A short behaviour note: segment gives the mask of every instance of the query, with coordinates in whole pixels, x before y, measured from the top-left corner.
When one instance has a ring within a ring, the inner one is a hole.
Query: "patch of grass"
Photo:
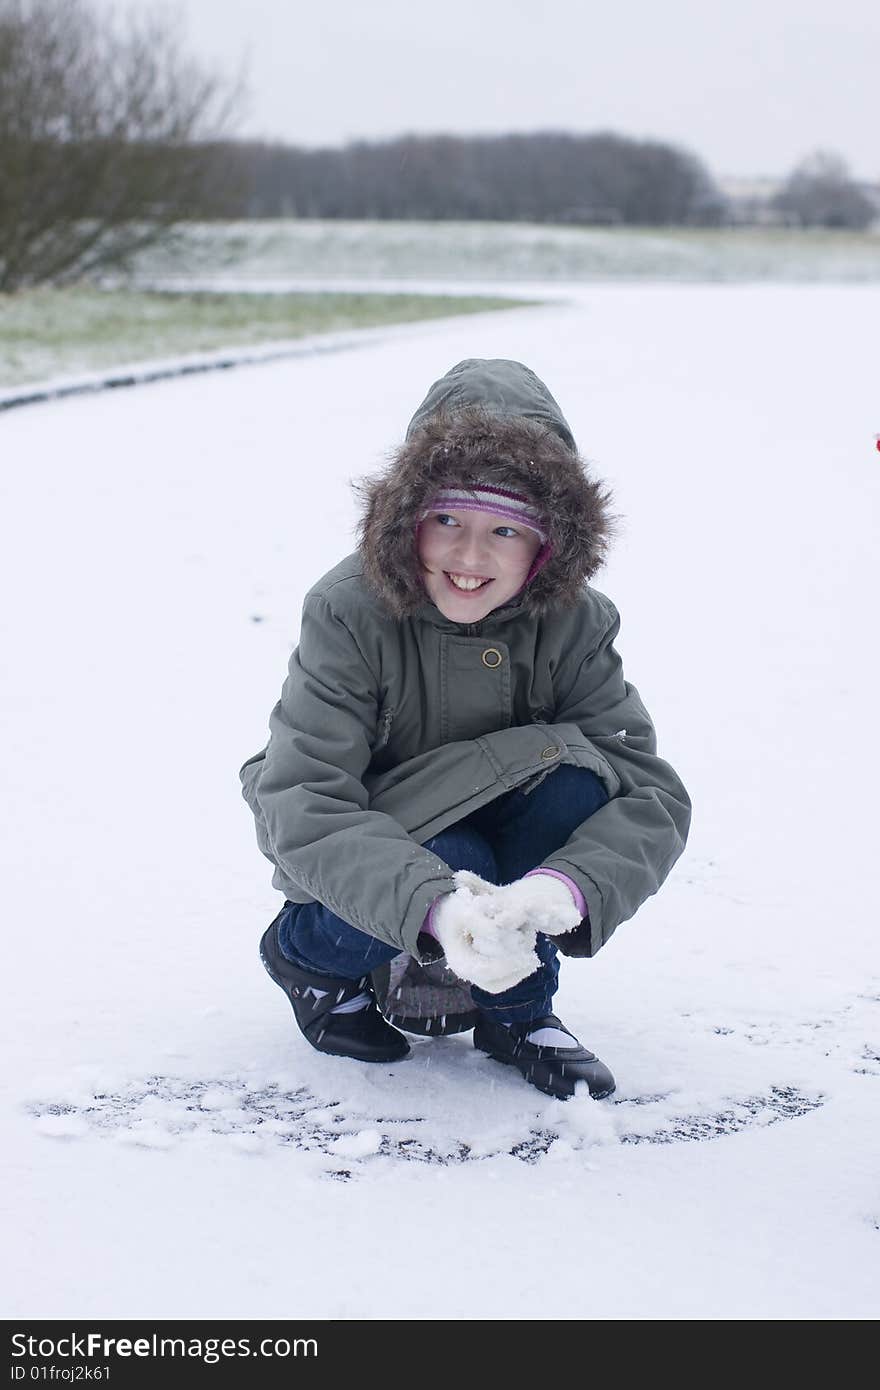
[[[120,364],[325,333],[518,307],[524,302],[506,298],[409,294],[296,292],[292,293],[184,293],[79,287],[67,289],[37,289],[12,296],[0,294],[0,386],[11,386]]]

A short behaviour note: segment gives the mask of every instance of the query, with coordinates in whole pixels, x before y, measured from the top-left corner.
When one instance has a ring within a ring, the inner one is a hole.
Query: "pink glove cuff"
[[[550,875],[564,883],[570,890],[582,918],[588,918],[588,910],[585,898],[579,887],[571,878],[559,871],[548,868],[537,868],[526,873],[523,877],[528,877],[536,875]]]
[[[425,917],[421,931],[438,940],[434,924],[434,919],[435,911],[442,898],[448,895],[441,895],[434,900]]]

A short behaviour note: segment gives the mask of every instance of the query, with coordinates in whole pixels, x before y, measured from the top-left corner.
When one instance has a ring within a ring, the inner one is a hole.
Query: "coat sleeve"
[[[624,679],[622,664],[614,645],[621,621],[615,607],[604,595],[590,591],[601,612],[599,640],[577,665],[562,663],[557,679],[558,697],[553,728],[571,747],[580,742],[578,761],[587,766],[591,750],[613,771],[611,799],[573,832],[566,844],[546,859],[543,865],[569,875],[582,890],[590,916],[572,936],[577,942],[567,954],[592,955],[606,942],[618,924],[630,918],[647,898],[656,892],[685,847],[692,803],[675,769],[658,756],[654,727],[635,687]],[[565,950],[565,938],[559,938],[560,947]]]
[[[349,924],[418,956],[417,939],[428,908],[437,895],[455,887],[448,865],[418,844],[391,815],[371,809],[363,780],[375,739],[379,696],[376,679],[350,630],[322,595],[312,594],[304,603],[299,645],[291,656],[288,675],[269,721],[270,736],[252,795],[270,855],[288,877]]]

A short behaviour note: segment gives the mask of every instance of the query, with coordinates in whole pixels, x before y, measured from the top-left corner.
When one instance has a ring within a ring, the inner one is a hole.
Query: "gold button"
[[[551,747],[548,747],[543,750],[541,754],[542,759],[549,760],[558,756],[560,752],[559,748],[555,746]]]
[[[498,650],[490,647],[482,652],[481,657],[483,664],[489,668],[494,669],[501,665],[503,660],[502,654]]]

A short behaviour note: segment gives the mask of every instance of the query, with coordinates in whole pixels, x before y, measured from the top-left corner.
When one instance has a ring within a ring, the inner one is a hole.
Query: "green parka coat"
[[[608,493],[588,475],[559,407],[540,380],[518,362],[471,361],[460,364],[433,386],[383,477],[358,484],[366,501],[358,548],[312,585],[304,601],[299,640],[278,702],[270,715],[268,744],[240,768],[243,793],[255,816],[259,848],[275,866],[273,885],[294,903],[320,901],[350,924],[422,961],[432,958],[417,942],[427,910],[438,895],[455,889],[451,869],[423,842],[514,787],[529,791],[564,762],[591,769],[601,779],[610,799],[543,863],[571,877],[582,890],[589,910],[567,954],[591,955],[657,890],[684,848],[690,817],[689,797],[673,768],[658,756],[654,728],[636,689],[626,681],[615,645],[620,620],[612,601],[585,582],[602,560],[609,536]],[[513,487],[541,506],[549,534],[540,570],[516,597],[473,624],[451,622],[429,599],[420,581],[415,539],[421,511],[439,488],[477,482]]]

